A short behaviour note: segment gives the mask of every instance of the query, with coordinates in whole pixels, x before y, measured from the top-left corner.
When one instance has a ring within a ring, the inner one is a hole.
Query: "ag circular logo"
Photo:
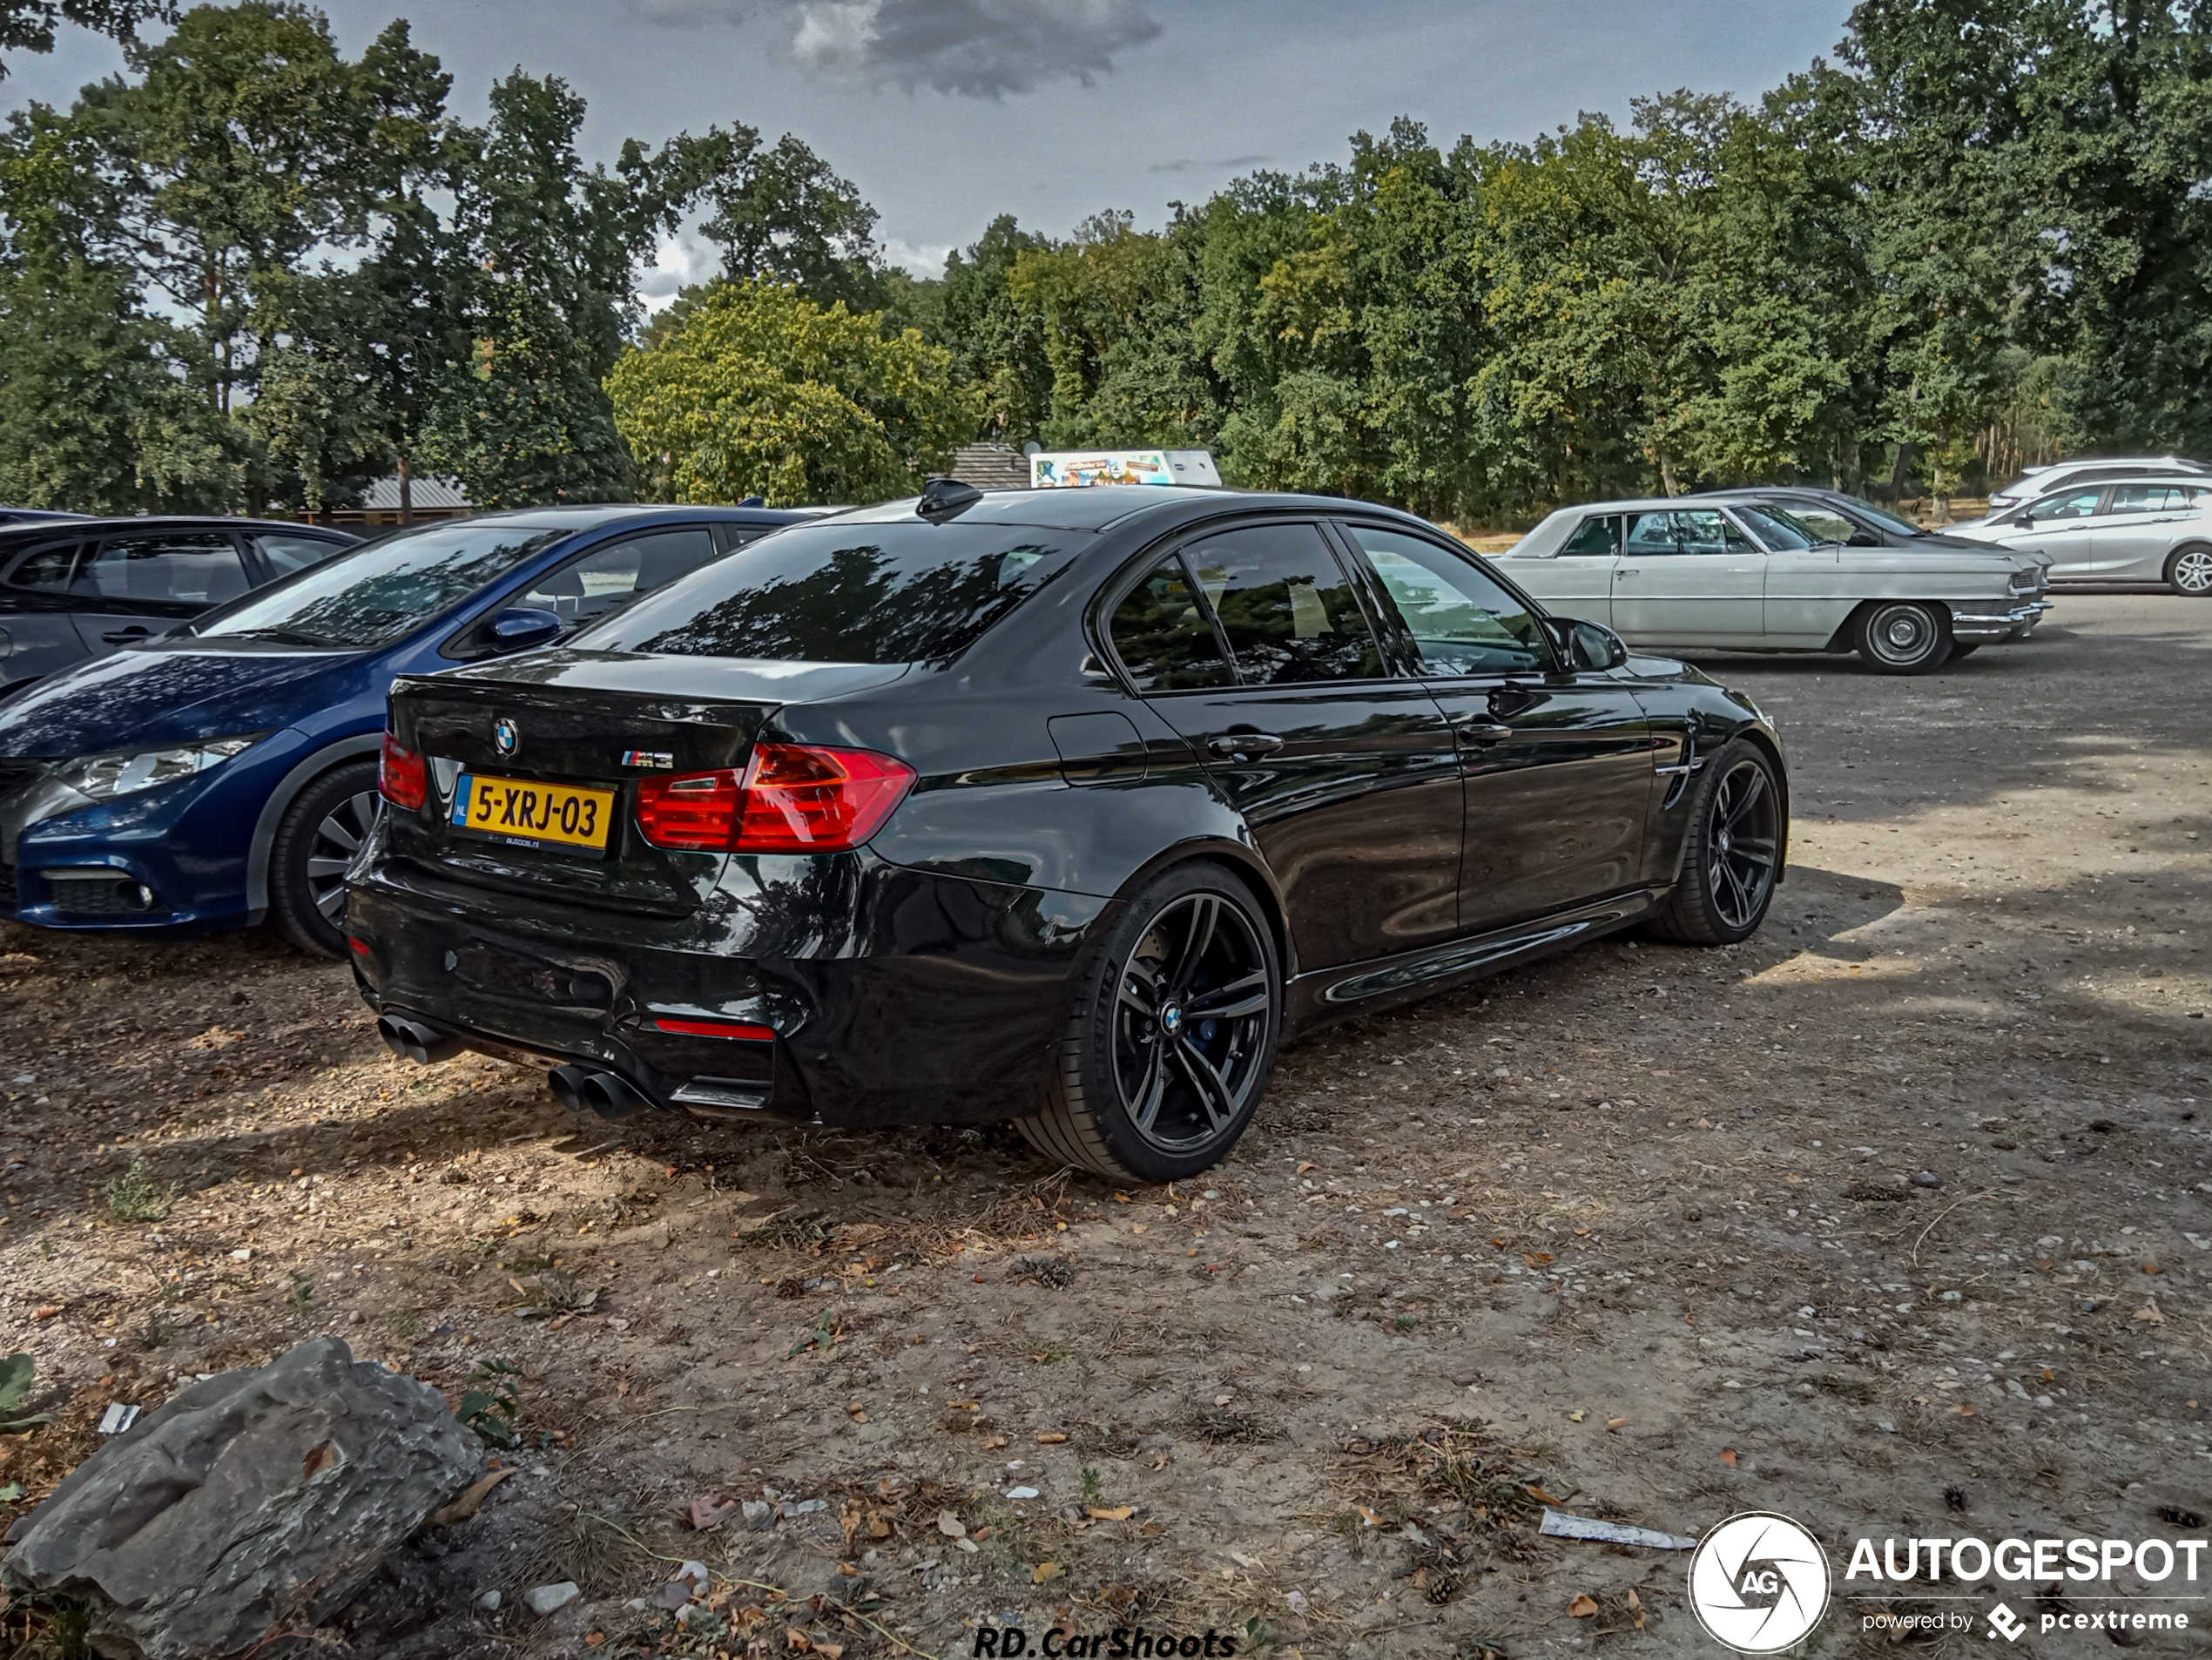
[[[1703,1628],[1717,1642],[1743,1654],[1770,1654],[1792,1647],[1814,1629],[1827,1607],[1831,1589],[1829,1565],[1820,1544],[1809,1531],[1790,1518],[1771,1513],[1750,1512],[1730,1517],[1708,1532],[1693,1554],[1689,1570],[1689,1603]]]
[[[494,724],[493,733],[495,747],[502,757],[512,757],[519,746],[519,731],[516,722],[510,719],[501,718]]]

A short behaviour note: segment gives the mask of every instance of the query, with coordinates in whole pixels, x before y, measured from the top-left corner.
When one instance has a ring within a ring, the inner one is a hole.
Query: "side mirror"
[[[1882,544],[1880,539],[1877,535],[1863,529],[1854,530],[1844,545],[1854,547],[1869,548],[1879,548]]]
[[[529,607],[509,607],[496,613],[482,631],[487,650],[496,654],[525,651],[553,641],[565,631],[567,624],[556,612]]]
[[[2016,516],[2013,522],[2022,528],[2033,528],[2034,522],[2033,515],[2024,509]]]
[[[1611,629],[1591,622],[1561,618],[1545,618],[1546,626],[1561,658],[1571,669],[1582,671],[1605,671],[1622,665],[1628,661],[1629,651],[1622,638]]]

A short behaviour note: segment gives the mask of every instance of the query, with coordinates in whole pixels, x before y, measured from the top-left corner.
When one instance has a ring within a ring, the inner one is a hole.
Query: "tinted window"
[[[1088,537],[1081,533],[956,521],[941,525],[910,519],[889,522],[830,522],[792,527],[748,547],[587,629],[571,643],[589,649],[777,660],[878,664],[949,662],[1040,587],[1062,573]]]
[[[586,621],[691,572],[718,557],[711,530],[702,526],[657,532],[623,539],[558,568],[536,581],[529,592],[513,603],[555,611],[569,621]]]
[[[179,604],[211,606],[243,595],[249,585],[239,550],[229,536],[219,532],[166,532],[109,539],[79,568],[71,588],[73,594],[105,599]]]
[[[1853,510],[1893,533],[1915,537],[1929,534],[1917,525],[1860,497],[1846,496]]]
[[[1824,539],[1792,514],[1777,509],[1741,506],[1734,509],[1769,552],[1803,550]]]
[[[312,645],[364,649],[391,642],[475,596],[482,587],[573,532],[509,523],[468,522],[408,530],[355,548],[274,585],[193,630],[202,636],[258,636]]]
[[[1109,632],[1116,652],[1140,692],[1228,685],[1234,678],[1213,627],[1179,558],[1165,559],[1120,602],[1111,618]]]
[[[79,543],[73,540],[37,547],[17,561],[7,574],[10,585],[58,594],[67,590]]]
[[[2036,521],[2063,521],[2087,518],[2094,515],[2102,493],[2101,488],[2091,488],[2061,492],[2043,497],[2026,509],[2027,516]]]
[[[1581,524],[1561,549],[1560,557],[1579,556],[1599,557],[1614,555],[1618,551],[1621,521],[1620,516],[1608,515],[1591,517]]]
[[[1185,559],[1221,624],[1242,684],[1266,685],[1379,677],[1384,672],[1379,649],[1352,588],[1316,525],[1277,523],[1251,526],[1211,536],[1185,550]]]
[[[276,577],[285,576],[330,558],[354,543],[318,537],[277,533],[257,534],[254,541]]]
[[[1362,525],[1349,529],[1418,645],[1425,672],[1451,675],[1550,667],[1550,654],[1536,617],[1501,584],[1468,563],[1421,538]]]

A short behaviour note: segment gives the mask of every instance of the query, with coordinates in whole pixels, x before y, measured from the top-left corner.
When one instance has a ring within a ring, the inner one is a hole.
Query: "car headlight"
[[[229,759],[269,735],[257,732],[172,747],[84,757],[68,764],[59,771],[60,780],[85,796],[104,801],[189,778]]]

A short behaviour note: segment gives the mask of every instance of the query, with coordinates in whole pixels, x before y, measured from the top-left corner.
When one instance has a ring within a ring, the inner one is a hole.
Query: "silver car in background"
[[[1607,624],[1632,644],[1676,652],[1701,650],[1856,653],[1871,670],[1896,674],[1924,674],[2031,624],[2047,609],[2038,562],[1998,547],[1984,552],[1967,545],[1855,546],[1824,538],[1778,507],[1738,500],[1656,498],[1583,504],[1553,513],[1506,554],[1494,557],[1502,573],[1557,615]]]
[[[2074,484],[1969,524],[1951,527],[1957,535],[2049,557],[2048,577],[2054,584],[2086,582],[2160,582],[2186,597],[2212,597],[2212,478],[2195,480],[2168,476],[2137,476]]]
[[[2170,455],[2158,457],[2080,458],[2027,469],[2020,479],[1990,494],[1989,511],[1992,517],[2031,501],[2058,492],[2116,479],[2180,476],[2212,479],[2212,466]]]

